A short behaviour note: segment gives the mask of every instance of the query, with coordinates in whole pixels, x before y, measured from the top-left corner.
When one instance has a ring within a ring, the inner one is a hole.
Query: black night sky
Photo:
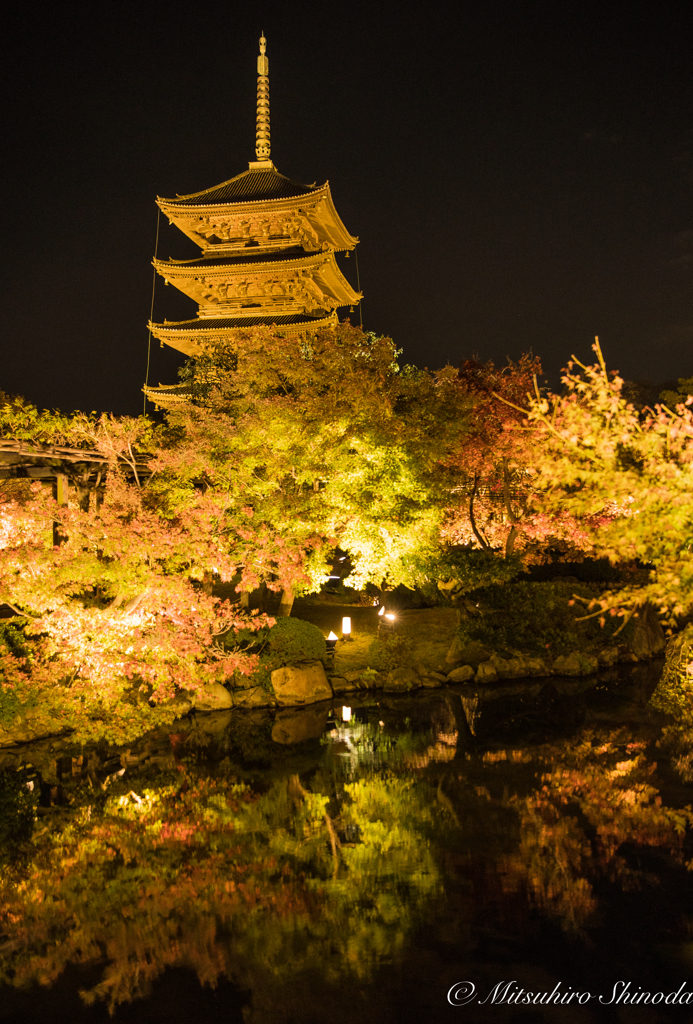
[[[659,382],[693,373],[693,113],[688,3],[555,0],[445,4],[233,2],[69,2],[14,5],[3,17],[4,256],[0,390],[24,395],[41,406],[137,414],[142,407],[157,214],[154,198],[202,190],[245,170],[253,158],[257,39],[264,28],[270,61],[272,158],[281,173],[303,182],[330,180],[335,203],[349,231],[358,236],[364,327],[393,336],[407,361],[432,368],[475,354],[501,361],[531,349],[541,356],[552,383],[572,352],[588,358],[593,335],[600,334],[609,364],[631,379]],[[195,305],[157,281],[155,320],[194,316]],[[150,383],[172,383],[182,357],[153,343]],[[197,255],[195,246],[162,219],[159,257]],[[355,284],[354,258],[341,264]]]

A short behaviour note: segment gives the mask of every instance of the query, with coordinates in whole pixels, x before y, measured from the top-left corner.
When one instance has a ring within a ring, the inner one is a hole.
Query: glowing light
[[[387,613],[385,616],[388,620],[393,621],[395,620],[395,615],[391,613]]]
[[[350,721],[352,716],[352,711],[350,707],[342,706],[342,721],[346,722]]]
[[[342,633],[345,638],[350,638],[351,634],[351,617],[342,617]]]
[[[384,615],[385,611],[385,606],[383,605],[380,609],[378,613],[378,616],[381,617]]]
[[[334,632],[332,631],[331,630],[327,638],[328,641],[334,641],[338,640],[338,638]]]

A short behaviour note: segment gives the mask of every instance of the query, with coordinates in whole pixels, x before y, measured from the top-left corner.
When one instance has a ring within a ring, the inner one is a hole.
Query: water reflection
[[[644,710],[642,680],[629,683],[545,694],[516,687],[503,703],[469,691],[355,703],[349,716],[327,706],[275,714],[259,711],[203,717],[173,733],[154,734],[127,752],[47,753],[35,750],[33,766],[7,765],[0,786],[0,837],[5,865],[0,886],[0,962],[4,984],[49,986],[78,964],[93,969],[82,1000],[114,1009],[147,996],[168,970],[187,968],[207,987],[230,979],[247,994],[246,1021],[318,1020],[325,1000],[348,987],[385,1021],[413,976],[436,991],[434,1003],[420,993],[421,1012],[445,1015],[444,994],[462,969],[491,977],[489,957],[504,977],[518,935],[551,934],[554,948],[538,954],[543,972],[562,946],[610,935],[612,917],[639,934],[644,916],[649,938],[686,942],[693,932],[693,905],[683,879],[691,861],[685,835],[693,821],[688,792],[657,769],[659,726]],[[621,699],[621,717],[643,719],[623,727],[609,721]],[[365,1019],[341,1008],[331,1013],[334,1020]],[[655,914],[647,900],[656,889],[659,903]]]

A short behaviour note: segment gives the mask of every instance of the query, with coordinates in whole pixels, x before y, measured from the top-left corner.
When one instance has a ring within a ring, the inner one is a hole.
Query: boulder
[[[437,674],[434,676],[433,674],[420,678],[421,685],[425,688],[440,688],[443,684],[437,676]]]
[[[654,606],[648,603],[641,607],[633,616],[634,632],[627,644],[629,650],[640,660],[649,660],[664,652],[666,645],[666,640]]]
[[[607,667],[611,667],[617,664],[619,659],[619,654],[618,647],[614,646],[604,648],[598,652],[598,662],[600,666]]]
[[[223,710],[210,715],[206,715],[196,720],[195,728],[208,735],[217,735],[224,732],[231,723],[233,716],[232,710]]]
[[[541,677],[549,676],[551,674],[551,670],[544,660],[540,658],[526,658],[524,661],[528,676]]]
[[[360,678],[363,671],[359,669],[354,670],[350,670],[343,673],[343,678],[348,682],[352,683],[356,683]]]
[[[514,675],[509,661],[494,653],[489,660],[494,667],[498,678],[502,679],[510,678]]]
[[[223,710],[232,707],[234,702],[230,692],[221,683],[207,683],[194,697],[194,702],[195,710],[200,711],[212,711]]]
[[[384,689],[391,692],[408,691],[421,685],[418,674],[415,669],[408,667],[400,667],[389,672],[385,680]]]
[[[322,661],[308,661],[285,666],[272,672],[271,677],[272,685],[278,704],[291,706],[316,703],[322,700],[331,699],[333,695]]]
[[[532,674],[529,665],[529,659],[521,655],[507,659],[507,678],[526,678]]]
[[[455,667],[464,664],[472,665],[475,669],[482,662],[487,660],[491,657],[491,652],[485,648],[482,644],[476,641],[465,644],[462,643],[459,637],[455,637],[446,657],[446,663]]]
[[[495,665],[489,660],[479,663],[476,673],[476,681],[480,683],[488,683],[497,681],[498,677],[497,671]]]
[[[592,674],[597,672],[598,668],[598,661],[595,656],[586,654],[579,652],[573,652],[567,655],[563,655],[556,658],[553,664],[553,670],[555,674],[571,676],[583,676]]]
[[[165,702],[161,705],[173,708],[177,717],[182,717],[192,710],[196,702],[195,695],[190,691],[182,691]]]
[[[358,689],[357,682],[355,681],[349,681],[346,677],[336,676],[331,676],[329,681],[335,695],[352,692]]]
[[[429,677],[441,682],[441,684],[447,682],[447,675],[440,672],[434,671],[429,672]]]
[[[276,743],[287,745],[302,742],[309,739],[319,738],[323,733],[327,724],[328,708],[310,708],[278,712],[272,732],[272,740]]]
[[[273,698],[265,688],[259,685],[249,688],[232,691],[232,698],[234,707],[267,707],[272,706],[276,703]]]
[[[474,669],[469,665],[464,665],[454,669],[447,675],[447,682],[454,683],[464,683],[474,678]]]

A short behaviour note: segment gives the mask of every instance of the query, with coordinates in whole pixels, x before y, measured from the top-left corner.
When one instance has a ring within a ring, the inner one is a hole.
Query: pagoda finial
[[[256,155],[257,161],[270,161],[270,119],[269,96],[269,63],[266,53],[266,39],[263,32],[259,40],[260,54],[257,59],[258,82],[257,87],[256,149]]]

